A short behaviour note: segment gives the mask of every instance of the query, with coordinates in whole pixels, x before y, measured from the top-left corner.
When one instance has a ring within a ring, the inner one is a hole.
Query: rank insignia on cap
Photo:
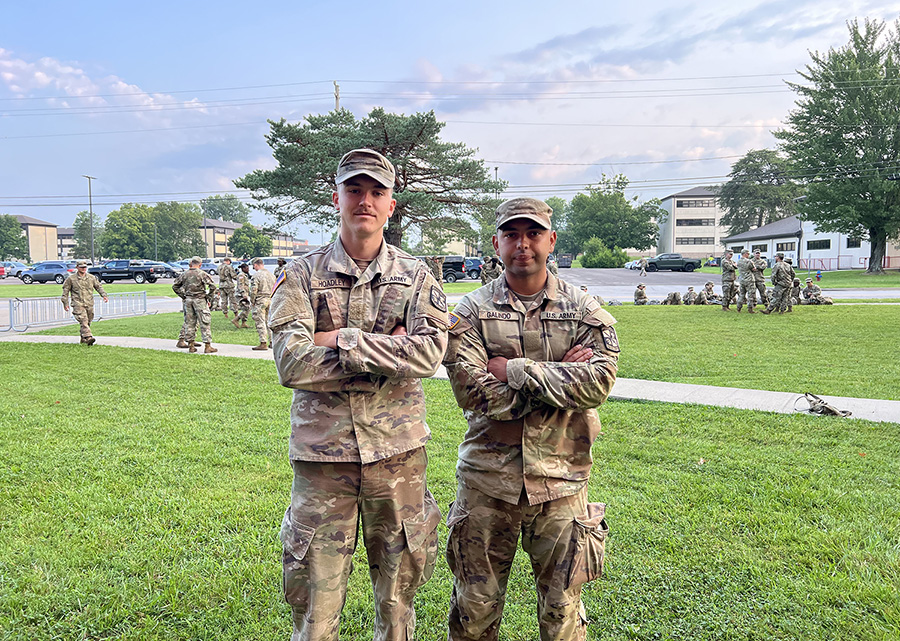
[[[440,311],[445,312],[447,311],[446,297],[443,291],[437,286],[432,286],[430,294],[430,301],[433,306]]]
[[[607,350],[618,353],[620,349],[619,343],[615,329],[610,326],[604,326],[601,330],[601,336]]]
[[[282,271],[276,279],[275,284],[272,291],[273,294],[284,281],[285,279],[285,271]]]
[[[450,324],[448,329],[452,329],[461,321],[461,317],[450,311],[448,318]]]

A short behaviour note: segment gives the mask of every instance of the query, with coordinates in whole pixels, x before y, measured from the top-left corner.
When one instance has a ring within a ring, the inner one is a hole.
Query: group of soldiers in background
[[[214,353],[219,351],[211,345],[211,311],[220,309],[227,319],[229,310],[235,315],[231,322],[237,328],[248,328],[247,317],[252,316],[260,341],[259,345],[250,348],[256,351],[270,349],[269,331],[267,327],[269,304],[277,276],[267,270],[262,259],[258,257],[251,262],[255,273],[251,276],[248,263],[242,263],[236,271],[233,266],[231,258],[225,257],[218,271],[219,287],[214,284],[210,275],[200,269],[201,259],[196,256],[190,260],[189,269],[177,277],[172,289],[183,301],[184,321],[176,346],[189,349],[192,353],[197,351],[195,340],[198,324],[205,347],[204,353]],[[285,259],[279,258],[275,274],[281,274],[286,263]]]
[[[499,277],[503,271],[503,266],[501,261],[495,256],[492,256],[485,259],[482,265],[480,275],[482,285],[486,285]]]

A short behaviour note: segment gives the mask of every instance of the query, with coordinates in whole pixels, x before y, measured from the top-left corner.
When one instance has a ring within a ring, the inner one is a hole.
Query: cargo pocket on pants
[[[301,524],[292,523],[290,507],[288,508],[283,519],[279,536],[283,546],[283,581],[282,585],[285,601],[292,606],[304,606],[308,601],[308,587],[305,578],[308,574],[304,560],[310,544],[315,534],[315,528]]]
[[[429,490],[425,490],[423,511],[419,514],[403,521],[403,529],[409,561],[408,567],[411,574],[402,582],[407,584],[411,590],[415,590],[430,579],[435,567],[437,552],[437,527],[441,519],[441,514],[436,502]]]
[[[577,587],[595,579],[602,575],[605,556],[605,546],[609,531],[605,518],[605,503],[588,503],[587,508],[587,514],[582,518],[575,519],[572,532],[570,560],[567,588]]]

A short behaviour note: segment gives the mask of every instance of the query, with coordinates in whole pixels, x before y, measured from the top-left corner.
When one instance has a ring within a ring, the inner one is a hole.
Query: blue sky
[[[721,182],[734,161],[751,149],[774,146],[771,131],[781,125],[796,98],[785,86],[809,60],[809,53],[846,44],[848,19],[870,17],[893,23],[900,15],[900,2],[806,1],[668,3],[643,0],[628,3],[564,2],[426,3],[172,2],[164,0],[153,3],[91,2],[4,3],[0,33],[0,213],[25,214],[67,227],[87,204],[87,181],[82,174],[93,175],[94,210],[103,216],[123,202],[192,201],[214,193],[236,192],[231,181],[255,169],[275,166],[265,141],[266,119],[298,120],[333,108],[333,80],[341,84],[341,104],[360,117],[377,105],[401,114],[431,109],[445,122],[444,139],[465,143],[512,185],[507,195],[570,196],[604,174],[625,173],[640,199],[665,196],[693,186]],[[317,242],[320,234],[300,226],[289,230]]]

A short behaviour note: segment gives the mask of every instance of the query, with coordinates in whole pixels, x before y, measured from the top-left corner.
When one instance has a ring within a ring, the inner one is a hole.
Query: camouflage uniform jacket
[[[495,498],[514,504],[518,503],[524,487],[530,506],[577,493],[587,484],[592,463],[591,447],[600,430],[600,421],[595,408],[605,401],[615,382],[619,349],[613,318],[591,296],[549,274],[541,303],[527,310],[509,289],[504,277],[465,296],[451,315],[450,343],[444,360],[456,399],[468,420],[468,430],[459,450],[457,474],[461,482]],[[588,363],[561,363],[565,353],[577,343],[592,348],[595,353]],[[487,362],[496,355],[507,358],[508,384],[488,373]]]
[[[236,277],[236,295],[238,299],[245,299],[249,300],[249,294],[250,276],[242,271],[244,270],[239,270]]]
[[[636,288],[634,295],[634,302],[637,303],[640,301],[646,302],[648,301],[648,297],[645,289],[640,288]]]
[[[264,267],[254,272],[250,279],[249,298],[252,306],[271,298],[273,290],[275,286],[275,276]]]
[[[68,276],[63,284],[61,300],[64,306],[68,308],[70,296],[72,305],[77,305],[89,307],[93,307],[94,303],[93,294],[94,289],[102,296],[106,297],[107,295],[99,281],[93,274],[87,273],[82,277],[76,273]]]
[[[792,285],[794,276],[793,271],[787,264],[782,261],[776,263],[772,270],[770,278],[773,285],[779,285],[786,288],[790,288]]]
[[[172,286],[173,291],[182,299],[191,298],[205,298],[210,301],[217,288],[213,282],[211,276],[207,273],[198,268],[191,268],[178,276]]]
[[[768,267],[768,263],[765,259],[761,258],[755,258],[751,261],[756,271],[753,272],[754,280],[757,282],[765,283],[764,271]]]
[[[822,293],[821,288],[817,285],[813,283],[809,283],[802,291],[804,299],[811,299],[817,297],[821,297]]]
[[[429,439],[423,389],[419,379],[435,374],[447,345],[447,306],[443,290],[425,263],[384,242],[379,254],[363,273],[349,256],[339,240],[290,263],[273,295],[269,321],[274,337],[274,356],[281,384],[294,389],[289,458],[308,461],[338,461],[370,463],[423,446]],[[314,333],[338,330],[337,350],[314,345]],[[408,335],[390,336],[393,330],[402,324]]]
[[[232,265],[224,263],[219,268],[218,272],[219,282],[219,287],[222,289],[229,289],[234,288],[235,282],[237,275]]]
[[[732,260],[726,258],[721,261],[722,273],[722,278],[723,282],[733,282],[735,279],[735,272],[737,268],[736,263]]]
[[[754,264],[752,260],[748,258],[741,258],[737,264],[739,282],[747,286],[753,286],[755,279],[753,269]]]
[[[273,274],[274,278],[277,279],[280,274],[284,271],[285,267],[285,265],[279,265],[275,267]]]

